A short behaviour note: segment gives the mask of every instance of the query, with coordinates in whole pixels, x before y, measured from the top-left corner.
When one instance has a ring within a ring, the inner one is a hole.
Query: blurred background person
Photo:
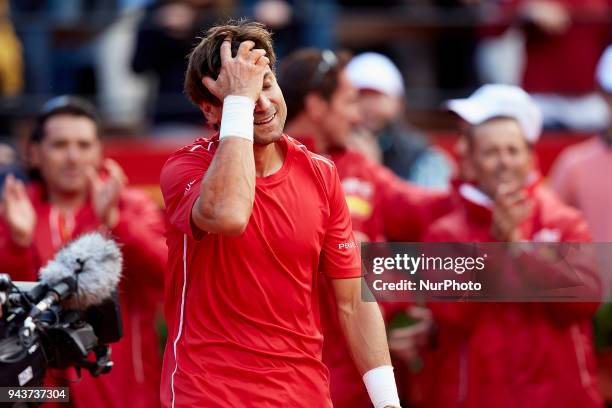
[[[331,48],[335,47],[335,26],[338,16],[338,8],[336,0],[242,0],[241,5],[247,14],[254,19],[263,23],[273,31],[275,36],[275,46],[280,59],[295,50],[304,47]]]
[[[384,166],[371,160],[361,152],[350,147],[351,132],[356,125],[363,125],[368,118],[361,115],[359,108],[359,93],[349,80],[347,64],[350,59],[346,53],[308,48],[299,50],[282,60],[278,73],[279,83],[283,89],[288,107],[287,132],[304,144],[309,150],[332,159],[337,166],[352,219],[354,231],[361,241],[398,240],[417,239],[433,216],[448,209],[448,194],[421,187],[401,179]]]
[[[478,43],[479,19],[482,4],[488,0],[432,0],[428,2],[436,13],[447,16],[448,22],[454,21],[461,28],[457,30],[440,30],[434,37],[431,45],[432,59],[435,74],[436,86],[445,94],[463,92],[467,89],[473,89],[479,85],[478,73],[476,69],[475,55]]]
[[[71,371],[59,372],[51,370],[48,378],[53,386],[70,386],[71,405],[77,407],[159,407],[158,391],[161,365],[158,340],[155,330],[155,321],[163,290],[163,276],[167,254],[164,237],[164,221],[158,207],[144,193],[128,188],[126,178],[120,166],[113,160],[103,158],[98,116],[93,106],[83,99],[70,96],[62,96],[50,100],[41,110],[31,137],[27,160],[30,170],[30,183],[26,185],[11,175],[6,178],[0,208],[0,263],[4,272],[9,273],[14,280],[36,281],[40,267],[44,266],[64,245],[84,233],[92,231],[107,233],[119,242],[124,258],[124,270],[119,289],[123,326],[123,338],[112,346],[113,368],[109,374],[94,378],[84,370],[80,382]]]
[[[131,68],[131,62],[135,47],[139,24],[144,17],[145,7],[151,4],[155,0],[115,0],[112,9],[103,11],[116,16],[104,28],[97,37],[94,44],[94,66],[96,73],[97,99],[102,118],[113,127],[134,127],[140,125],[145,117],[146,99],[150,91],[150,85],[147,77],[135,73]]]
[[[15,97],[19,96],[23,90],[24,85],[23,70],[22,45],[15,33],[10,16],[10,4],[8,0],[0,0],[0,108],[0,154],[0,189],[3,184],[4,178],[9,172],[18,172],[18,164],[17,155],[10,137],[10,125],[12,117],[15,113]]]
[[[10,17],[10,4],[8,0],[0,0],[0,94],[4,96],[14,96],[19,94],[23,89],[24,83],[23,74],[22,47],[20,42],[15,33]]]
[[[23,45],[25,88],[24,97],[19,102],[18,112],[22,115],[34,116],[41,105],[54,94],[75,94],[86,95],[93,100],[98,98],[101,108],[101,116],[105,124],[116,126],[134,126],[142,119],[146,82],[132,72],[128,61],[134,42],[136,24],[142,16],[142,8],[153,0],[68,0],[64,1],[50,0],[12,0],[11,4],[17,33]]]
[[[603,401],[598,389],[596,367],[592,341],[591,319],[597,307],[597,303],[581,302],[525,302],[521,303],[429,302],[436,328],[436,343],[426,361],[426,372],[431,386],[425,393],[425,407],[507,407],[526,406],[534,408],[557,407],[603,407]],[[504,85],[485,85],[468,98],[449,101],[448,107],[466,122],[467,149],[465,159],[471,168],[472,180],[458,185],[456,207],[452,212],[435,221],[425,233],[425,242],[590,242],[588,226],[579,212],[565,205],[539,181],[533,166],[533,147],[541,133],[541,113],[533,100],[520,88]],[[584,283],[585,291],[595,297],[599,292],[598,281],[579,269],[574,269]],[[543,280],[555,280],[560,269],[540,270]]]
[[[349,79],[359,92],[359,112],[363,126],[369,131],[362,135],[357,132],[356,140],[368,138],[370,134],[374,136],[378,146],[363,145],[364,149],[380,150],[382,157],[382,163],[402,178],[422,186],[444,190],[448,187],[453,170],[453,165],[448,156],[428,142],[426,136],[407,125],[404,119],[405,105],[404,101],[405,95],[404,82],[400,71],[389,58],[381,54],[369,52],[354,56],[347,66],[347,74]]]
[[[490,1],[485,3],[495,8],[484,9],[495,23],[481,30],[486,37],[490,34],[504,34],[512,51],[503,58],[498,58],[484,75],[487,81],[495,80],[497,72],[504,72],[507,66],[514,66],[518,71],[515,76],[523,88],[533,96],[543,113],[545,127],[590,130],[596,129],[605,123],[605,105],[595,92],[594,74],[597,61],[612,34],[610,19],[612,4],[609,0],[512,0],[505,2]],[[503,40],[488,48],[492,58],[503,56],[493,47],[504,46]]]
[[[593,241],[601,243],[607,243],[612,242],[612,218],[608,215],[612,206],[612,193],[609,176],[612,171],[612,46],[608,46],[598,64],[596,75],[599,91],[608,108],[608,127],[587,140],[566,148],[559,156],[554,164],[549,176],[550,186],[565,203],[579,209],[584,215],[593,235]],[[609,266],[612,262],[612,254],[608,249],[608,245],[597,245],[597,252],[599,263],[603,270],[609,270]],[[612,316],[609,304],[601,308],[596,320],[597,325],[605,327]],[[605,298],[609,300],[612,293],[612,274],[606,273],[604,277]],[[609,340],[609,335],[602,334],[602,339],[606,344]]]
[[[562,152],[552,169],[549,177],[550,185],[564,202],[581,210],[587,221],[592,232],[594,241],[599,242],[612,242],[612,217],[608,216],[612,205],[612,193],[609,176],[612,172],[612,46],[609,46],[603,54],[599,63],[596,77],[600,92],[608,107],[608,127],[595,136],[584,142],[571,146]]]
[[[147,107],[151,110],[151,134],[158,136],[181,136],[198,134],[203,131],[203,122],[201,112],[195,107],[180,93],[186,69],[186,56],[195,45],[193,39],[202,33],[218,19],[224,10],[224,2],[212,0],[161,0],[147,8],[145,16],[139,27],[131,66],[135,72],[151,74],[156,82],[152,98],[152,106]]]

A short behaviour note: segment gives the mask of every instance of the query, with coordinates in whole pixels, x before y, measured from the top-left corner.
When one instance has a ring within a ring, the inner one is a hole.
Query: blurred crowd
[[[115,234],[128,252],[128,271],[121,298],[128,342],[118,348],[116,377],[80,388],[74,395],[88,405],[87,393],[104,406],[117,406],[112,384],[133,384],[133,406],[156,406],[159,366],[155,330],[165,258],[162,216],[150,198],[130,189],[118,163],[103,158],[100,136],[133,134],[167,138],[205,135],[203,114],[182,94],[187,55],[208,26],[231,16],[245,16],[265,23],[273,31],[279,58],[278,79],[288,107],[287,132],[311,150],[330,157],[337,165],[356,233],[360,241],[538,241],[537,227],[555,235],[553,241],[612,241],[612,226],[608,212],[612,198],[607,177],[612,170],[612,44],[612,0],[315,0],[159,0],[0,0],[0,180],[4,183],[0,214],[0,260],[22,279],[35,279],[35,270],[62,245],[84,231],[101,229]],[[398,367],[402,396],[409,406],[451,407],[505,406],[514,391],[534,398],[521,406],[602,407],[590,323],[597,304],[544,309],[536,304],[466,308],[440,305],[382,305],[390,324],[400,315],[418,322],[389,332],[390,346]],[[367,406],[368,400],[342,343],[336,321],[325,314],[327,295],[322,291],[322,323],[328,339],[323,356],[331,371],[332,395],[337,406]],[[565,151],[556,162],[545,186],[533,151],[544,128],[593,134],[592,138]],[[453,112],[452,130],[459,135],[454,157],[431,142],[427,132],[438,127]],[[23,136],[29,140],[24,163],[19,162],[16,145]],[[540,211],[536,217],[526,217],[535,204]],[[58,95],[81,95],[85,99],[66,97],[48,100]],[[468,378],[485,389],[463,382]]]
[[[61,94],[85,95],[99,106],[105,125],[152,134],[164,134],[168,131],[190,130],[201,124],[197,110],[190,106],[180,92],[185,65],[185,55],[194,46],[194,38],[213,23],[230,16],[244,16],[264,22],[274,31],[276,44],[280,57],[300,47],[345,48],[355,52],[378,51],[390,57],[398,66],[407,85],[406,99],[410,108],[434,110],[443,99],[467,94],[483,83],[503,83],[520,85],[533,94],[543,110],[547,127],[591,130],[605,124],[605,106],[594,92],[593,74],[596,61],[609,39],[612,4],[607,0],[425,0],[353,1],[325,0],[308,1],[266,0],[120,0],[18,1],[2,0],[0,4],[1,22],[0,87],[3,119],[31,115],[50,96]],[[4,121],[0,134],[10,133],[9,121]]]
[[[426,140],[426,131],[450,127],[447,117],[442,115],[441,103],[448,98],[465,96],[486,82],[520,85],[534,97],[543,112],[545,128],[589,132],[606,127],[608,112],[593,80],[597,60],[610,40],[612,8],[611,0],[389,0],[385,1],[297,0],[78,0],[60,1],[0,0],[0,164],[10,169],[17,156],[15,147],[28,136],[32,118],[45,101],[56,95],[70,94],[84,96],[98,107],[106,135],[146,135],[152,137],[174,137],[200,135],[204,124],[199,110],[188,102],[182,91],[187,52],[194,46],[195,39],[214,23],[230,17],[245,17],[264,22],[273,32],[280,59],[299,48],[344,49],[355,54],[366,51],[377,51],[390,59],[399,70],[389,77],[399,104],[395,107],[406,120],[397,122],[413,135],[403,153],[418,151]],[[385,162],[397,167],[402,165],[388,148],[396,142],[386,135],[378,140],[382,150],[372,154],[385,155]],[[434,155],[423,158],[423,171],[433,184],[444,186],[428,169],[441,159]],[[372,139],[357,131],[355,143],[372,144]],[[380,106],[371,98],[372,107]],[[415,125],[425,131],[417,133]],[[409,178],[406,168],[402,177]]]

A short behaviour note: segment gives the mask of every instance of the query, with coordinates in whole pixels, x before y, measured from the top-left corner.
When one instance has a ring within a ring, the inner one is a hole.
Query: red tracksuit
[[[591,318],[598,305],[589,302],[543,303],[432,303],[430,305],[438,328],[437,345],[427,357],[424,375],[429,379],[430,389],[424,393],[426,400],[425,407],[464,408],[494,407],[565,408],[591,408],[604,406],[597,388],[595,360],[592,345]],[[587,242],[591,240],[587,226],[580,213],[563,204],[544,187],[536,187],[528,191],[534,203],[534,211],[521,226],[524,239],[537,241],[546,237],[555,242]],[[491,209],[473,201],[469,195],[458,193],[457,208],[434,223],[426,233],[425,240],[435,242],[490,242],[495,240],[491,235]],[[592,287],[594,294],[600,289]],[[555,279],[554,275],[545,279]]]
[[[163,218],[156,204],[143,192],[128,189],[121,194],[119,203],[120,221],[110,233],[120,245],[124,256],[124,269],[119,291],[122,313],[124,337],[117,343],[112,344],[112,359],[115,365],[109,374],[94,378],[85,370],[81,382],[70,385],[70,398],[72,406],[89,408],[116,407],[144,408],[159,406],[158,390],[161,365],[158,342],[154,326],[157,306],[161,301],[163,289],[163,276],[167,255],[167,251],[163,233],[165,228]],[[33,184],[27,189],[37,216],[34,242],[27,248],[21,247],[11,241],[7,225],[0,221],[0,263],[2,271],[10,274],[13,280],[37,281],[38,269],[46,264],[63,245],[86,232],[107,230],[100,223],[89,201],[71,217],[63,216],[58,209],[46,201],[44,189],[38,184]],[[75,378],[74,370],[64,373],[51,370],[50,380],[58,385],[64,385],[58,376]]]

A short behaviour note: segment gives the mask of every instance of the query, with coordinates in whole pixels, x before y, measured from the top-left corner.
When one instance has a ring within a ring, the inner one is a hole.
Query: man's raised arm
[[[270,63],[263,49],[254,49],[255,44],[251,41],[241,42],[235,58],[231,55],[231,41],[228,37],[220,47],[221,69],[216,81],[209,77],[201,78],[205,87],[223,103],[220,125],[220,142],[213,159],[201,183],[200,195],[192,209],[191,218],[194,225],[203,231],[232,235],[240,235],[247,226],[252,210],[255,193],[255,167],[253,149],[253,112],[262,88],[264,75]],[[205,103],[202,109],[209,120],[214,116],[213,110],[221,108]]]

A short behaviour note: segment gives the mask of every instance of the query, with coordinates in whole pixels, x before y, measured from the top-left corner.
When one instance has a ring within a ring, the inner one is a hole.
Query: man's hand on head
[[[119,196],[127,183],[127,178],[119,164],[115,161],[111,159],[105,159],[103,166],[109,176],[103,179],[94,168],[90,168],[87,174],[90,184],[90,193],[95,212],[101,222],[109,228],[113,228],[119,223],[119,211],[118,206]]]
[[[227,96],[232,95],[249,97],[256,103],[262,90],[264,76],[269,66],[270,62],[266,55],[266,51],[262,49],[256,49],[254,41],[245,41],[241,43],[238,49],[236,57],[232,57],[231,48],[231,40],[228,36],[220,47],[221,67],[219,74],[216,81],[209,77],[202,78],[202,82],[207,89],[221,101]]]
[[[10,229],[11,237],[16,244],[26,247],[32,243],[36,221],[36,213],[31,203],[23,182],[17,179],[11,174],[6,177],[4,188],[2,194],[2,200],[0,203],[0,215],[5,221]]]

